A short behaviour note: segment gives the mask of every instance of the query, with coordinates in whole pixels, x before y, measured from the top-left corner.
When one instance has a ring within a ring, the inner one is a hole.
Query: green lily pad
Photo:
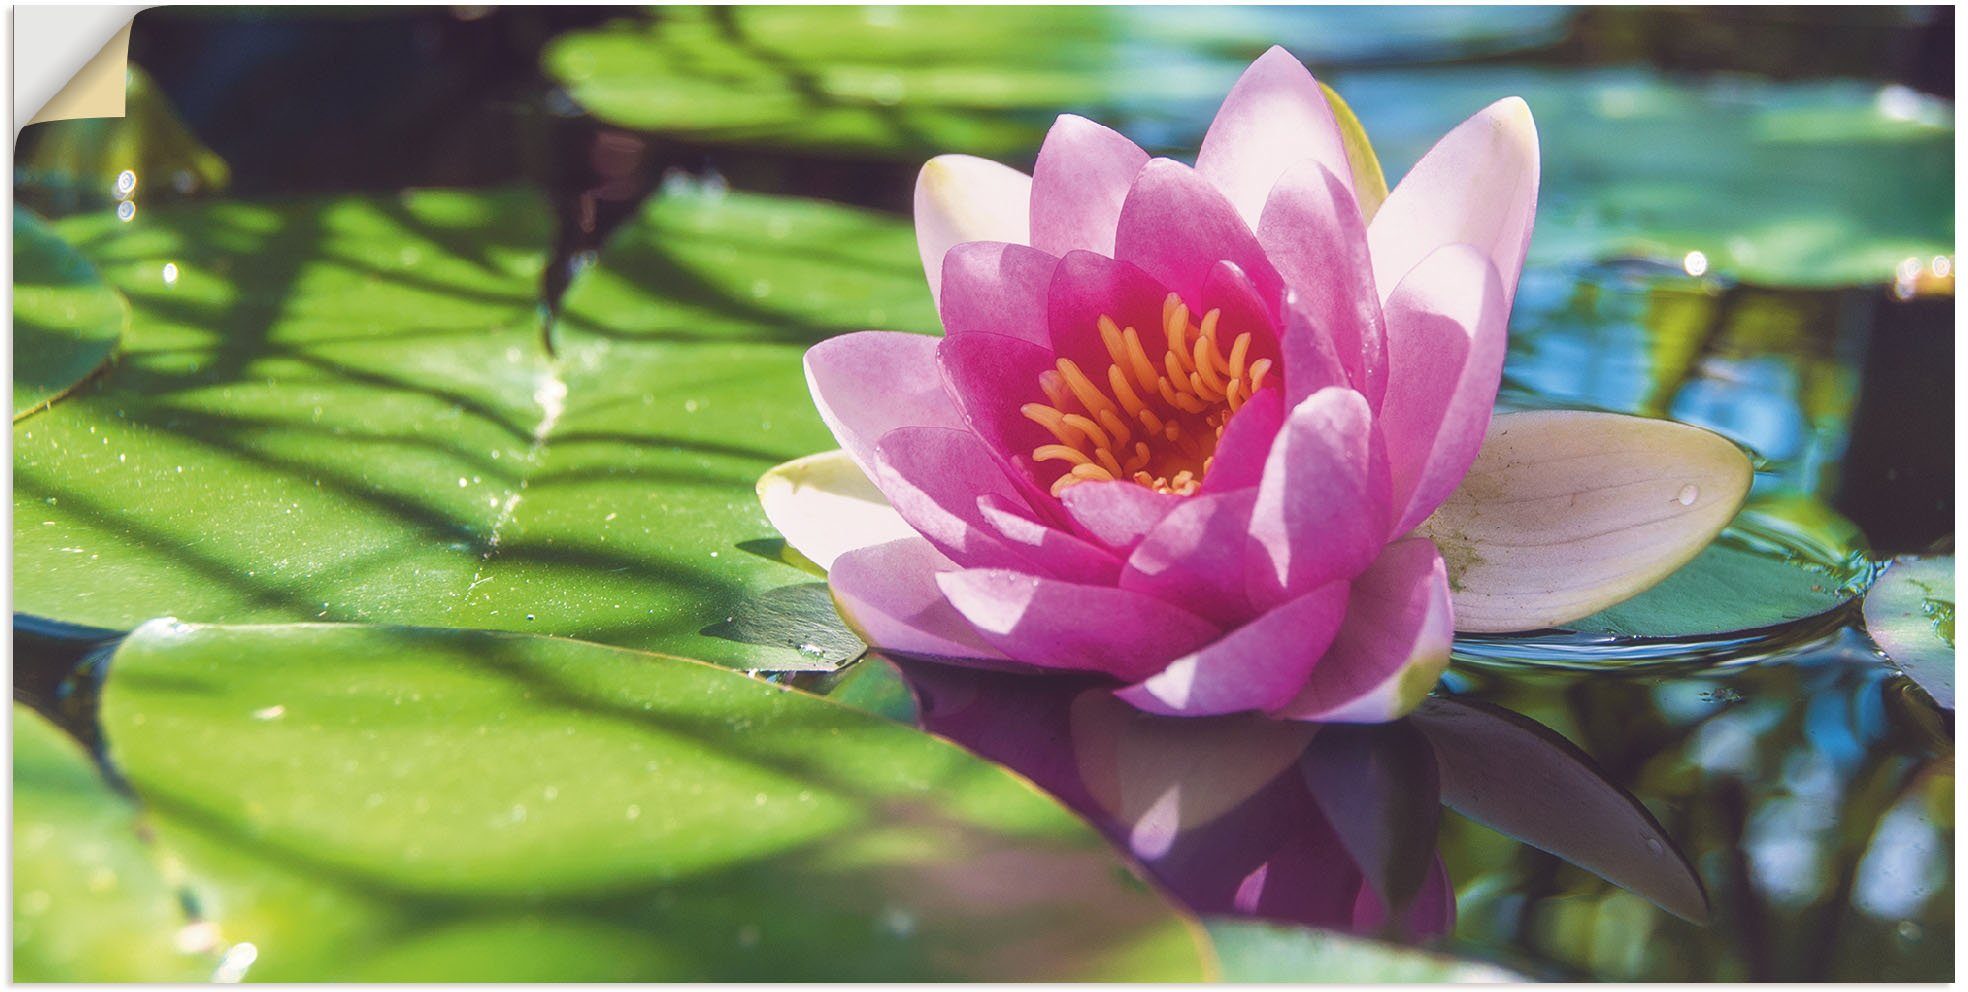
[[[13,410],[16,419],[53,401],[110,361],[129,317],[129,308],[120,295],[106,286],[94,268],[44,222],[25,209],[15,209],[13,224],[14,262],[13,327],[14,331]]]
[[[1776,82],[1729,76],[1687,82],[1645,69],[1545,69],[1509,66],[1343,71],[1328,80],[1361,118],[1391,177],[1406,171],[1447,129],[1496,99],[1513,94],[1525,98],[1537,119],[1543,173],[1530,263],[1556,265],[1609,257],[1643,257],[1681,266],[1699,251],[1704,271],[1753,282],[1789,286],[1884,285],[1907,258],[1922,264],[1953,253],[1953,111],[1949,102],[1895,86],[1853,81]]]
[[[1943,556],[1930,558],[1912,557],[1898,558],[1884,569],[1867,595],[1863,610],[1867,632],[1896,666],[1945,708],[1952,710],[1956,656],[1954,636],[1954,557]]]
[[[1225,981],[1240,983],[1306,983],[1329,984],[1382,983],[1517,983],[1529,979],[1490,963],[1328,931],[1225,918],[1208,920],[1209,934],[1220,961]]]
[[[1859,528],[1817,499],[1792,494],[1753,497],[1707,549],[1656,585],[1623,602],[1569,624],[1567,630],[1523,635],[1458,635],[1454,654],[1460,660],[1484,663],[1590,669],[1619,665],[1686,665],[1765,653],[1784,645],[1820,636],[1836,625],[1837,612],[1864,592],[1874,573]]]
[[[1059,113],[1092,114],[1151,143],[1194,144],[1224,93],[1249,61],[1275,42],[1317,66],[1405,59],[1484,55],[1557,39],[1571,12],[1553,8],[1322,9],[1286,8],[983,7],[961,11],[930,7],[782,7],[660,8],[647,15],[561,36],[548,46],[543,65],[581,104],[605,121],[697,141],[909,160],[947,151],[996,156],[1029,156]]]
[[[188,919],[137,833],[136,811],[128,799],[112,792],[82,745],[30,709],[17,704],[13,707],[13,979],[28,982],[190,982],[208,980],[217,961],[201,948],[179,948]]]
[[[1017,777],[944,741],[845,706],[706,665],[565,640],[506,633],[327,625],[215,628],[156,621],[136,630],[112,659],[101,705],[108,754],[149,812],[158,843],[183,865],[190,890],[226,939],[255,945],[255,980],[595,980],[1202,979],[1205,952],[1194,924],[1133,875],[1093,830]]]
[[[848,329],[937,326],[906,222],[810,201],[681,193],[655,199],[565,296],[557,360],[543,349],[536,298],[548,223],[538,203],[517,194],[422,192],[395,197],[348,197],[283,204],[161,205],[130,223],[76,217],[58,224],[130,299],[136,311],[118,367],[15,428],[17,609],[65,621],[124,630],[160,613],[200,622],[354,621],[525,630],[687,655],[745,668],[819,669],[841,660],[782,641],[719,635],[763,592],[812,580],[811,574],[740,546],[774,536],[753,495],[753,482],[773,464],[832,445],[806,394],[799,358],[805,344]]]
[[[1682,638],[1722,635],[1778,626],[1828,613],[1862,593],[1872,574],[1857,527],[1817,500],[1798,497],[1753,500],[1707,550],[1656,586],[1631,599],[1570,625],[1577,631],[1627,637]]]

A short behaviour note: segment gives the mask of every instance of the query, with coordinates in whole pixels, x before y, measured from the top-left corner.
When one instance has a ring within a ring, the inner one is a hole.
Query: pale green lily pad
[[[240,203],[158,206],[127,225],[106,217],[73,218],[58,225],[130,299],[136,311],[118,367],[15,429],[16,608],[59,620],[124,630],[160,613],[211,622],[357,621],[524,630],[684,654],[744,668],[829,668],[845,657],[715,633],[757,595],[813,576],[740,546],[773,537],[752,488],[771,465],[833,445],[806,395],[799,355],[810,341],[865,327],[936,327],[906,222],[810,201],[681,193],[655,199],[565,296],[557,361],[543,349],[536,301],[548,222],[536,201],[512,194],[418,192],[397,197],[346,197],[276,206]]]
[[[1241,983],[1348,984],[1381,983],[1514,983],[1528,981],[1527,977],[1486,962],[1329,931],[1226,918],[1208,920],[1209,933],[1219,959],[1224,981]]]
[[[848,707],[711,666],[584,643],[516,634],[329,625],[217,628],[157,621],[136,630],[111,661],[101,712],[109,756],[149,812],[159,846],[180,862],[197,902],[228,940],[254,944],[256,980],[1058,980],[1201,980],[1206,954],[1194,923],[1136,878],[1091,828],[1017,777],[946,742]]]
[[[1222,96],[1248,63],[1273,43],[1283,45],[1316,67],[1383,60],[1485,55],[1557,39],[1571,14],[1559,8],[1380,8],[982,7],[960,11],[931,7],[763,7],[663,8],[555,39],[544,55],[545,68],[585,107],[608,122],[691,140],[907,160],[950,151],[1002,157],[1030,155],[1058,113],[1095,115],[1151,144],[1194,144]]]
[[[1644,257],[1680,266],[1698,251],[1706,273],[1783,286],[1891,285],[1898,266],[1909,257],[1923,263],[1953,253],[1953,108],[1948,102],[1896,86],[1856,81],[1777,82],[1725,76],[1687,82],[1645,69],[1544,69],[1512,66],[1344,71],[1328,80],[1362,119],[1391,178],[1404,173],[1445,131],[1494,100],[1513,94],[1526,99],[1537,121],[1543,173],[1530,264],[1557,265],[1610,257]]]
[[[1886,567],[1867,594],[1863,611],[1867,631],[1894,664],[1945,709],[1952,709],[1956,658],[1954,635],[1954,584],[1955,562],[1953,556],[1899,558]]]
[[[14,276],[13,297],[13,411],[16,419],[51,403],[111,360],[129,317],[129,308],[120,295],[106,285],[93,267],[44,222],[25,209],[16,208],[13,223]]]
[[[12,872],[13,980],[27,982],[191,982],[209,979],[217,960],[193,939],[189,950],[179,948],[189,921],[137,831],[137,812],[128,798],[114,794],[81,744],[33,711],[16,703],[13,709]]]

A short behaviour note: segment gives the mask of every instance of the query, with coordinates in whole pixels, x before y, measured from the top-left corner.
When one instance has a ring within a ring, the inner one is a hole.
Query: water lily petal
[[[1061,502],[1075,523],[1097,540],[1119,552],[1131,551],[1165,517],[1183,503],[1183,497],[1156,492],[1132,482],[1124,481],[1107,482],[1089,481],[1071,486],[1060,495]]]
[[[1200,650],[1175,660],[1160,672],[1132,686],[1116,691],[1116,695],[1144,711],[1173,716],[1205,716],[1274,708],[1292,699],[1328,648],[1347,613],[1348,583],[1336,581],[1270,610]]]
[[[1247,578],[1261,607],[1293,598],[1332,581],[1357,575],[1376,559],[1386,532],[1388,484],[1387,465],[1364,397],[1348,388],[1333,387],[1314,393],[1291,411],[1270,450],[1251,520],[1251,533],[1263,546],[1252,558]]]
[[[1454,631],[1446,569],[1435,548],[1427,540],[1411,539],[1390,544],[1372,566],[1354,580],[1347,618],[1324,657],[1312,671],[1301,693],[1275,713],[1279,717],[1334,723],[1372,723],[1396,719],[1414,708],[1434,685],[1447,664]]]
[[[1294,56],[1275,45],[1251,64],[1229,92],[1204,137],[1197,159],[1197,171],[1225,194],[1252,229],[1256,228],[1267,198],[1281,175],[1289,168],[1306,159],[1317,161],[1343,178],[1350,202],[1352,182],[1344,139],[1320,84]]]
[[[954,247],[944,256],[942,291],[938,307],[946,335],[981,332],[1022,339],[1039,346],[1051,345],[1046,327],[1047,295],[1059,259],[1026,246],[996,242],[968,242]]]
[[[1218,628],[1192,613],[1151,596],[1120,589],[1068,583],[1010,570],[975,569],[937,574],[936,581],[948,599],[978,632],[1007,656],[1026,663],[1051,668],[1100,671],[1133,682],[1215,638]]]
[[[967,429],[935,428],[900,428],[885,434],[877,446],[875,481],[895,511],[942,554],[961,567],[1035,568],[1037,563],[1002,540],[985,521],[977,500],[990,495],[1024,507],[1024,496],[1006,476],[986,444]]]
[[[830,568],[839,556],[849,551],[915,535],[914,531],[845,452],[837,449],[789,461],[766,472],[757,482],[756,491],[768,520],[790,546],[823,569]]]
[[[1438,250],[1414,268],[1387,302],[1389,385],[1380,413],[1393,483],[1394,534],[1406,533],[1428,516],[1454,489],[1476,457],[1493,408],[1505,353],[1509,306],[1493,266],[1485,256],[1466,245],[1451,245]]]
[[[963,422],[983,440],[1011,480],[1034,506],[1049,498],[1045,489],[1065,470],[1058,462],[1039,463],[1032,457],[1037,448],[1054,441],[1051,433],[1019,412],[1024,404],[1045,400],[1039,386],[1039,375],[1053,368],[1054,353],[1027,341],[993,334],[971,333],[942,339],[935,353],[945,387],[960,409]],[[870,387],[884,385],[876,379]]]
[[[1285,173],[1270,194],[1257,229],[1260,242],[1293,292],[1292,305],[1304,316],[1306,328],[1325,338],[1347,373],[1347,382],[1366,396],[1373,409],[1381,408],[1387,373],[1387,347],[1379,294],[1375,291],[1373,262],[1368,253],[1367,228],[1345,183],[1322,162],[1306,160]],[[1289,331],[1284,345],[1288,388],[1293,402],[1329,383],[1293,374],[1309,363],[1300,354],[1321,349],[1320,343]]]
[[[1516,96],[1497,101],[1450,131],[1413,167],[1388,196],[1367,229],[1376,282],[1384,300],[1415,266],[1442,246],[1459,243],[1473,245],[1492,259],[1508,298],[1512,298],[1532,232],[1539,182],[1540,163],[1536,127],[1527,104]]]
[[[1038,520],[1029,506],[1012,497],[987,494],[976,499],[978,512],[991,532],[1039,566],[1043,573],[1066,581],[1090,584],[1112,584],[1117,581],[1123,561],[1110,551]]]
[[[1280,336],[1274,317],[1275,302],[1266,299],[1247,275],[1233,262],[1221,259],[1211,267],[1203,282],[1197,304],[1198,312],[1204,314],[1214,310],[1219,312],[1218,333],[1226,356],[1232,353],[1235,339],[1247,331],[1252,337],[1246,353],[1246,368],[1259,360],[1268,359],[1278,366],[1280,358]]]
[[[804,366],[809,389],[821,419],[863,471],[873,477],[875,443],[890,430],[906,426],[963,427],[965,420],[946,392],[937,357],[939,338],[898,332],[866,331],[840,335],[817,343],[804,354]]]
[[[1123,205],[1116,235],[1115,256],[1135,264],[1193,305],[1199,302],[1202,284],[1216,263],[1227,259],[1243,271],[1264,301],[1281,299],[1283,284],[1252,231],[1221,192],[1186,165],[1167,159],[1154,159],[1141,169]]]
[[[940,155],[929,160],[920,171],[914,193],[914,220],[920,254],[933,299],[940,296],[944,254],[956,245],[973,240],[1029,244],[1029,216],[1032,180],[1028,175],[996,162],[968,155]]]
[[[1031,192],[1031,244],[1056,256],[1071,250],[1085,250],[1111,256],[1121,207],[1135,176],[1150,157],[1130,140],[1111,129],[1077,115],[1062,115],[1054,122],[1039,151],[1033,173]]]
[[[1132,552],[1120,577],[1120,587],[1160,597],[1218,623],[1232,627],[1252,615],[1251,604],[1245,590],[1251,512],[1258,496],[1256,489],[1248,488],[1224,493],[1190,496],[1165,516]]]
[[[945,597],[935,578],[957,568],[923,538],[912,537],[879,545],[851,550],[837,557],[828,576],[829,586],[842,618],[861,640],[876,648],[910,654],[958,659],[976,658],[1002,660],[1005,656],[978,634]]]
[[[1435,745],[1444,803],[1461,814],[1576,865],[1641,896],[1681,918],[1701,924],[1708,916],[1708,900],[1699,878],[1673,840],[1641,802],[1609,780],[1586,755],[1559,734],[1516,713],[1480,702],[1450,696],[1427,699],[1411,718]]]
[[[1492,422],[1480,452],[1462,485],[1416,532],[1434,539],[1448,564],[1457,630],[1477,632],[1528,630],[1561,625],[1601,610],[1647,589],[1696,556],[1735,515],[1751,484],[1751,463],[1735,445],[1712,432],[1673,422],[1587,411],[1534,411],[1498,415]]]
[[[1170,290],[1134,264],[1087,251],[1071,251],[1062,256],[1049,289],[1046,324],[1055,355],[1075,362],[1089,377],[1102,377],[1112,362],[1098,329],[1101,317],[1111,318],[1119,328],[1135,328],[1146,346],[1159,339],[1164,303]]]
[[[1277,388],[1266,388],[1260,390],[1232,416],[1219,440],[1208,472],[1202,481],[1201,493],[1209,494],[1253,487],[1261,483],[1264,466],[1273,443],[1284,419],[1284,390]]]

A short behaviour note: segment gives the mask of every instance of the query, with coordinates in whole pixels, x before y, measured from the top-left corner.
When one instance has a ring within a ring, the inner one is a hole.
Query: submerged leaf
[[[1931,558],[1905,557],[1894,560],[1875,581],[1865,599],[1863,611],[1867,632],[1898,668],[1923,689],[1942,707],[1952,710],[1956,659],[1954,636],[1954,559],[1952,555]]]
[[[1607,778],[1585,754],[1556,732],[1507,709],[1454,697],[1431,697],[1410,718],[1432,741],[1440,768],[1442,802],[1451,808],[1506,835],[1546,851],[1640,895],[1683,919],[1702,923],[1708,916],[1708,899],[1700,881],[1674,841],[1638,800]]]
[[[1458,631],[1493,632],[1557,627],[1627,599],[1659,582],[1701,552],[1737,512],[1752,479],[1749,461],[1731,442],[1704,430],[1672,422],[1585,411],[1533,411],[1495,416],[1476,461],[1458,489],[1418,530],[1436,542],[1448,566]]]

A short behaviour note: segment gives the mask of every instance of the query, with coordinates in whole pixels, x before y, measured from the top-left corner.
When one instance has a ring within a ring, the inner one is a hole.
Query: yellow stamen
[[[1263,387],[1274,360],[1252,357],[1255,339],[1249,330],[1231,336],[1217,308],[1203,313],[1198,323],[1177,294],[1164,299],[1161,330],[1166,346],[1158,360],[1150,355],[1136,330],[1101,315],[1094,326],[1111,364],[1094,375],[1067,358],[1039,375],[1039,386],[1049,403],[1025,403],[1020,413],[1046,429],[1056,442],[1036,446],[1032,457],[1039,463],[1063,463],[1067,468],[1050,486],[1055,495],[1082,481],[1128,480],[1160,492],[1185,495],[1197,492],[1214,462],[1214,451],[1232,415]],[[1228,358],[1223,351],[1224,338],[1231,338]]]

